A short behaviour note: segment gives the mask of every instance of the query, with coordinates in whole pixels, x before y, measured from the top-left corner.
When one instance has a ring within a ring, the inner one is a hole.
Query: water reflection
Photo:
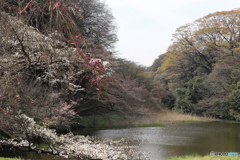
[[[3,148],[5,149],[1,150],[0,151],[0,157],[7,157],[12,158],[19,157],[23,159],[34,160],[66,160],[66,158],[60,157],[55,155],[47,154],[42,153],[40,154],[36,152],[32,152],[21,150],[15,148],[4,146]],[[81,160],[78,158],[73,158],[70,160]]]
[[[9,147],[7,147],[5,146],[3,150],[0,150],[0,157],[7,157],[12,158],[19,157],[23,159],[34,160],[66,160],[66,158],[63,158],[58,156],[47,154],[45,154],[41,153],[41,154],[34,152],[25,151]],[[73,160],[81,160],[79,159],[70,159]]]
[[[149,153],[149,156],[154,159],[160,159],[167,158],[173,156],[185,155],[190,154],[194,154],[205,155],[210,153],[210,151],[225,152],[236,152],[240,151],[240,124],[235,124],[216,122],[211,122],[207,123],[179,123],[173,124],[168,127],[159,127],[137,128],[124,129],[106,130],[102,130],[93,133],[102,138],[110,138],[116,140],[125,137],[131,137],[145,139],[148,141],[140,148],[147,153]]]

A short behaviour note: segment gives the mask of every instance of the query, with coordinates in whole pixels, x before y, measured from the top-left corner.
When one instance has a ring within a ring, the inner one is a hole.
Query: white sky
[[[217,11],[222,11],[231,10],[236,8],[240,8],[240,0],[106,0],[105,2],[111,9],[116,22],[118,26],[118,35],[119,41],[115,44],[118,57],[125,58],[132,61],[136,62],[141,65],[150,66],[157,57],[161,54],[165,53],[167,48],[171,43],[172,34],[174,33],[177,28],[188,23],[191,23],[197,19],[202,17],[210,13],[213,13]]]

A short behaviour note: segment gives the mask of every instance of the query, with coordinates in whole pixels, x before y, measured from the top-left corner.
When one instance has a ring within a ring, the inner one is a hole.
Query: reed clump
[[[188,123],[195,122],[211,122],[218,121],[217,119],[209,117],[204,117],[196,116],[196,115],[177,113],[179,112],[166,110],[160,113],[149,113],[142,116],[135,117],[132,121],[132,122],[134,125],[147,124],[152,124],[167,123],[184,122],[186,123],[187,121]]]

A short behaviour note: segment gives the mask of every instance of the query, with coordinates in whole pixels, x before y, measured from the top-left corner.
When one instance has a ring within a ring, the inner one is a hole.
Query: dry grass
[[[193,115],[187,114],[182,114],[175,111],[171,111],[167,110],[160,113],[150,113],[146,114],[146,116],[139,117],[134,120],[134,124],[153,124],[171,122],[169,123],[178,122],[205,122],[218,121],[217,119],[208,117],[201,117]]]

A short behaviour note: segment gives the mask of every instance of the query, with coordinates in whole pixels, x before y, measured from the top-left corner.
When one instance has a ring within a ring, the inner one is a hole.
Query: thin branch
[[[24,46],[22,42],[23,42],[23,36],[21,40],[19,36],[13,27],[12,30],[14,32],[17,39],[18,40],[21,47],[21,49],[23,53],[23,54],[27,59],[29,64],[29,68],[30,67],[32,63],[31,59],[29,55],[26,51]]]

